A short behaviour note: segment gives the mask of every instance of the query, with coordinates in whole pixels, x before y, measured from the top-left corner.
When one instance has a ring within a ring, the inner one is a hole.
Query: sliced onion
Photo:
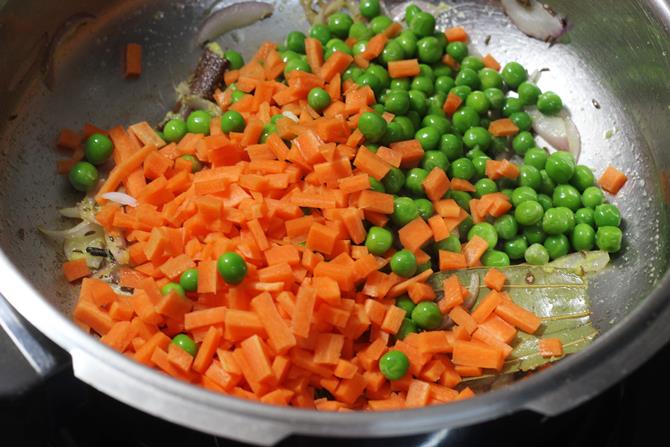
[[[65,230],[52,230],[46,229],[42,227],[38,227],[38,230],[47,236],[53,239],[58,240],[63,240],[67,238],[79,237],[83,237],[90,233],[99,231],[100,226],[86,221],[83,221],[73,227]]]
[[[532,119],[532,124],[534,131],[548,143],[556,149],[571,152],[577,161],[581,152],[581,138],[578,130],[565,109],[559,114],[555,116],[548,116],[543,114],[535,107],[530,107],[525,109]]]
[[[272,14],[274,10],[273,4],[263,2],[251,1],[247,1],[230,5],[216,11],[211,14],[206,18],[197,35],[197,44],[201,45],[208,41],[210,41],[227,32],[250,25]]]
[[[293,112],[289,111],[285,111],[281,113],[283,114],[282,115],[290,119],[295,122],[299,122],[299,118]]]
[[[472,274],[470,279],[470,283],[467,288],[468,292],[468,297],[464,300],[463,305],[464,309],[470,310],[474,304],[479,294],[479,289],[480,285],[479,274]]]
[[[119,192],[109,192],[101,195],[101,197],[107,200],[123,205],[134,207],[136,207],[138,204],[137,200],[131,196],[127,194]]]
[[[596,250],[598,251],[582,251],[563,256],[549,263],[550,266],[558,268],[562,268],[574,270],[579,274],[594,273],[601,271],[607,266],[610,260],[609,254],[604,251]]]
[[[67,208],[63,208],[58,210],[59,214],[64,217],[71,218],[80,218],[80,212],[79,208],[75,207],[71,207]]]
[[[501,0],[502,5],[506,13],[514,24],[524,33],[532,37],[545,41],[554,41],[563,35],[566,30],[566,20],[547,6],[534,0]]]

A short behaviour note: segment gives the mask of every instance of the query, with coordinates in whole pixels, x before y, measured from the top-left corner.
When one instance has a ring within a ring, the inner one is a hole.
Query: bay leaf
[[[579,352],[590,344],[598,332],[591,324],[587,279],[577,274],[575,268],[567,269],[545,266],[516,265],[498,269],[503,272],[508,280],[504,289],[516,304],[534,313],[542,319],[542,325],[535,334],[528,334],[520,331],[511,343],[513,350],[506,360],[502,371],[489,377],[533,370],[559,359],[560,357],[543,358],[538,352],[538,339],[543,338],[559,338],[563,343],[565,355]],[[491,291],[485,287],[483,278],[489,268],[473,268],[458,271],[437,273],[430,278],[429,282],[436,292],[439,300],[442,296],[442,281],[451,275],[456,274],[463,285],[469,284],[473,275],[478,275],[480,279],[479,292],[472,309]]]

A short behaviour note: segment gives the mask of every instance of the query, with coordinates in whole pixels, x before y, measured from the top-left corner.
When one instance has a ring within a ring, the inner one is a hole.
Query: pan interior
[[[155,124],[174,103],[174,85],[187,77],[198,56],[193,37],[211,2],[169,1],[164,0],[115,2],[82,1],[48,2],[37,18],[32,1],[7,3],[0,12],[0,59],[6,62],[0,69],[0,142],[0,247],[49,302],[69,315],[77,291],[64,281],[61,271],[62,249],[39,234],[35,227],[63,228],[74,224],[58,217],[57,208],[70,206],[80,198],[56,172],[56,160],[67,157],[53,145],[60,128],[78,129],[87,121],[103,128],[145,120]],[[552,45],[528,38],[512,26],[496,1],[453,1],[440,9],[438,26],[463,25],[471,34],[472,41],[482,54],[490,53],[503,63],[516,59],[531,71],[547,68],[538,82],[543,91],[552,90],[561,95],[581,133],[583,146],[580,162],[592,167],[598,175],[610,164],[623,169],[630,179],[620,194],[609,199],[620,207],[624,218],[625,249],[615,256],[612,266],[592,280],[590,292],[595,325],[603,332],[617,323],[645,299],[668,269],[668,172],[670,152],[665,150],[670,119],[670,90],[667,85],[668,45],[662,25],[649,12],[648,5],[614,0],[591,2],[573,0],[548,2],[570,19],[569,43]],[[264,40],[280,41],[289,30],[309,30],[298,0],[280,0],[270,18],[218,39],[224,48],[238,49],[248,58]],[[60,45],[54,55],[54,80],[52,89],[47,88],[40,72],[48,39],[66,19],[83,11],[97,16]],[[138,80],[123,80],[121,50],[130,41],[143,45],[144,71]],[[405,3],[390,2],[391,15],[402,12]],[[635,28],[635,33],[612,31]],[[431,7],[428,2],[418,2],[420,6]]]

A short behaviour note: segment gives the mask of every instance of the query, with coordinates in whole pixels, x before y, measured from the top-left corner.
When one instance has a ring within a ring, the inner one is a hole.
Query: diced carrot
[[[433,233],[430,227],[423,218],[418,217],[401,228],[398,232],[399,239],[402,245],[411,252],[415,252],[433,237]]]
[[[451,189],[458,191],[473,192],[476,190],[473,184],[467,180],[458,178],[452,178],[450,185]]]
[[[431,390],[430,385],[426,382],[419,380],[414,379],[410,383],[405,403],[407,408],[414,408],[423,407],[427,405]]]
[[[422,283],[413,283],[408,288],[408,294],[410,298],[414,303],[418,303],[422,301],[431,301],[435,299],[436,295],[433,289],[428,284]]]
[[[444,196],[449,189],[450,185],[450,182],[444,170],[438,167],[434,167],[430,172],[423,182],[422,185],[428,197],[431,201],[438,201]]]
[[[503,298],[501,294],[494,290],[492,290],[477,306],[472,312],[471,314],[474,319],[478,323],[483,323],[494,311],[500,302],[502,302]]]
[[[538,349],[542,357],[560,357],[564,354],[562,341],[558,338],[544,338],[539,340],[538,341]]]
[[[483,61],[485,67],[488,68],[492,69],[496,71],[500,71],[501,67],[500,63],[490,54],[486,54],[486,55],[482,57],[482,63]]]
[[[504,360],[502,352],[495,348],[479,342],[456,340],[454,343],[452,356],[453,362],[457,365],[484,368],[490,368],[498,370],[502,368]]]
[[[620,189],[621,189],[628,179],[626,175],[617,169],[609,165],[608,167],[600,178],[599,177],[598,183],[603,189],[613,195],[616,195]]]
[[[210,326],[205,337],[205,338],[199,347],[192,366],[194,370],[200,373],[204,373],[211,363],[222,335],[221,331],[214,326]]]
[[[519,131],[518,127],[511,119],[507,118],[501,118],[491,122],[488,129],[489,133],[496,137],[505,137],[512,136],[516,135]]]
[[[389,194],[377,192],[377,191],[364,190],[361,193],[358,204],[359,208],[368,211],[384,214],[393,214],[394,206],[393,196]]]
[[[416,139],[396,142],[391,144],[391,149],[392,149],[401,153],[402,159],[401,167],[404,168],[414,167],[420,162],[424,155],[424,150],[420,143]]]
[[[91,272],[88,266],[85,258],[81,258],[74,260],[65,262],[62,267],[64,275],[68,282],[72,282],[82,278],[90,275]]]
[[[139,77],[142,72],[142,46],[136,43],[130,43],[125,46],[124,61],[125,61],[124,76],[127,78]]]
[[[506,280],[506,276],[499,270],[495,268],[489,269],[484,277],[484,282],[487,287],[493,290],[500,292],[503,288]]]
[[[368,174],[378,180],[380,180],[388,173],[392,166],[389,164],[374,153],[370,151],[365,147],[361,147],[358,151],[353,164],[362,171]]]
[[[388,71],[391,78],[396,78],[413,77],[417,76],[420,72],[420,68],[417,59],[407,59],[409,60],[392,61],[388,63]]]
[[[296,345],[296,340],[287,323],[280,316],[273,300],[269,293],[262,293],[254,298],[251,302],[251,306],[260,319],[264,326],[269,337],[270,343],[273,348],[278,354],[282,354],[292,347]]]
[[[449,93],[444,103],[443,108],[444,112],[450,116],[454,114],[458,109],[462,103],[462,99],[454,93],[450,92]]]
[[[468,264],[465,255],[460,253],[455,253],[448,251],[443,250],[439,250],[439,265],[440,271],[444,271],[455,270],[463,269],[468,267]]]
[[[406,311],[398,307],[391,305],[387,310],[381,325],[381,329],[386,332],[390,334],[396,334],[400,328],[405,317]]]
[[[489,247],[487,242],[479,236],[475,235],[470,241],[464,245],[463,250],[463,254],[466,260],[467,266],[474,266],[479,260]]]
[[[463,42],[467,42],[469,38],[468,34],[463,27],[452,27],[447,29],[444,33],[446,38],[448,42],[457,42],[455,41]]]
[[[330,82],[336,74],[341,73],[353,62],[353,57],[350,55],[343,52],[337,51],[328,58],[322,66],[319,72],[320,77],[326,82]]]
[[[448,314],[452,321],[465,329],[469,333],[467,334],[472,334],[476,330],[477,326],[477,321],[464,309],[460,305],[453,308]]]
[[[502,300],[496,307],[495,312],[498,316],[510,324],[525,332],[532,334],[538,329],[541,324],[541,320],[533,313],[521,307],[510,301]]]

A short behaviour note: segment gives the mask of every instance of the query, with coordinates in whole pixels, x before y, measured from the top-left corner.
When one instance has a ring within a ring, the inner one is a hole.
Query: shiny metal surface
[[[581,133],[583,146],[581,162],[601,173],[609,163],[624,169],[631,179],[614,201],[625,217],[625,248],[611,267],[590,282],[595,324],[603,333],[588,350],[522,382],[462,403],[407,412],[380,414],[327,414],[264,406],[219,395],[167,378],[108,349],[70,323],[69,314],[76,292],[62,279],[60,249],[40,236],[34,226],[64,227],[55,210],[78,200],[53,166],[62,156],[52,146],[59,129],[91,122],[103,127],[146,119],[157,121],[173,103],[173,86],[187,75],[197,59],[191,36],[210,2],[161,0],[106,2],[102,0],[55,2],[31,1],[7,2],[0,10],[0,177],[0,291],[30,322],[71,353],[76,376],[122,401],[175,422],[234,439],[270,444],[292,433],[350,436],[372,436],[417,433],[469,424],[526,408],[552,415],[577,405],[630,372],[670,338],[668,217],[670,212],[670,152],[666,149],[670,135],[669,33],[670,9],[665,1],[547,1],[570,19],[569,43],[551,46],[528,38],[511,25],[495,1],[456,1],[439,15],[438,25],[459,24],[468,28],[480,53],[492,52],[502,63],[515,59],[530,69],[549,68],[538,84],[561,95]],[[296,0],[281,0],[271,18],[221,38],[220,43],[249,55],[264,39],[280,40],[289,29],[308,29]],[[50,92],[38,74],[48,40],[62,21],[83,10],[97,16],[60,47],[55,56],[55,82]],[[138,42],[144,46],[144,72],[139,80],[127,81],[121,77],[121,50],[126,42]],[[388,7],[396,13],[398,4],[391,2]],[[600,110],[593,107],[592,98],[601,104]]]

